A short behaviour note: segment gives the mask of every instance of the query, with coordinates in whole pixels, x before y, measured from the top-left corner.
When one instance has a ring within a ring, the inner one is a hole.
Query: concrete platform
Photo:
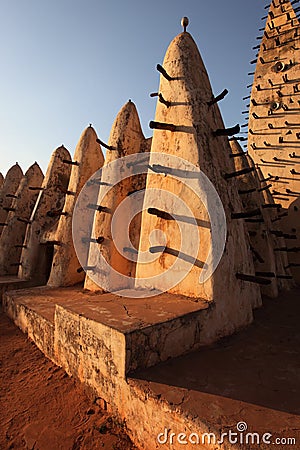
[[[123,357],[117,372],[123,376],[129,372],[141,368],[145,368],[200,347],[200,319],[201,313],[209,308],[209,303],[200,300],[190,299],[183,296],[172,296],[164,294],[144,299],[138,299],[116,296],[112,294],[99,294],[86,291],[81,288],[53,288],[44,286],[14,291],[10,291],[4,295],[3,302],[4,310],[24,332],[28,334],[45,354],[60,365],[62,357],[66,362],[67,357],[64,353],[64,345],[72,345],[76,342],[79,346],[78,351],[83,347],[85,338],[89,340],[90,328],[94,330],[95,339],[101,340],[105,335],[105,343],[113,354]],[[82,339],[78,340],[78,332]],[[87,347],[91,344],[86,342]]]
[[[300,341],[298,322],[300,307],[299,300],[300,288],[271,301],[265,300],[265,306],[256,312],[256,322],[247,329],[213,346],[201,348],[201,322],[208,308],[208,304],[165,294],[149,299],[120,298],[110,294],[91,294],[79,288],[52,289],[46,286],[18,291],[11,291],[4,294],[3,305],[4,309],[20,328],[29,335],[48,357],[84,383],[104,405],[125,420],[132,438],[141,449],[152,450],[159,448],[181,449],[183,444],[177,441],[180,433],[185,433],[187,438],[199,436],[200,445],[188,441],[184,448],[215,449],[270,449],[270,444],[263,443],[247,445],[239,441],[231,445],[225,437],[223,443],[218,442],[222,432],[236,432],[237,422],[247,422],[249,432],[259,433],[261,440],[264,433],[272,433],[272,440],[286,438],[296,439],[297,445],[274,445],[274,449],[296,448],[300,441],[300,416],[299,399],[300,369],[298,352]],[[214,433],[217,441],[208,442],[209,437],[204,433]],[[157,442],[158,433],[163,433],[160,438],[165,444]]]

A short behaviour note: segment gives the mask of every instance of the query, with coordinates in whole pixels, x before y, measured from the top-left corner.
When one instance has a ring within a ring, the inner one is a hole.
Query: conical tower
[[[37,198],[43,179],[43,174],[38,164],[34,163],[27,171],[21,181],[12,202],[11,209],[7,218],[7,226],[4,228],[0,238],[0,275],[17,275],[19,268],[19,264],[27,225]]]
[[[6,225],[6,220],[9,212],[12,206],[13,199],[15,198],[16,191],[23,176],[22,170],[17,163],[9,169],[7,173],[1,190],[0,205],[0,235],[3,229]]]
[[[289,250],[289,256],[290,262],[293,266],[293,273],[298,282],[300,281],[300,271],[297,267],[300,263],[300,255],[297,249],[300,244],[300,235],[296,225],[299,221],[298,212],[294,207],[296,201],[300,194],[300,97],[298,61],[300,57],[300,25],[296,15],[297,10],[292,9],[295,2],[286,1],[284,2],[272,1],[267,18],[266,25],[259,51],[252,90],[249,117],[248,149],[251,156],[262,172],[263,178],[268,180],[272,185],[271,190],[274,200],[282,205],[282,210],[278,212],[278,219],[282,230],[286,235],[296,234],[292,230],[296,228],[297,239],[292,242],[288,240],[285,245]]]
[[[289,282],[290,274],[286,272],[282,263],[282,254],[273,250],[281,246],[277,238],[281,233],[276,230],[276,224],[272,225],[271,221],[280,206],[273,202],[265,201],[264,192],[268,190],[268,186],[262,187],[256,170],[238,177],[238,186],[243,205],[245,212],[252,212],[254,216],[245,219],[246,225],[250,239],[256,273],[257,276],[265,277],[270,279],[270,284],[261,286],[261,293],[273,298],[278,297],[278,288],[281,288],[283,284],[289,287]],[[232,155],[236,170],[241,171],[255,166],[250,156],[243,151],[237,140],[234,139],[229,142],[232,150]]]
[[[287,290],[292,288],[295,284],[293,277],[289,268],[288,254],[287,251],[286,242],[290,240],[292,243],[296,238],[296,236],[292,234],[286,234],[281,230],[282,226],[281,218],[284,213],[278,214],[277,206],[274,208],[275,202],[270,190],[271,184],[268,179],[266,182],[260,168],[256,166],[256,172],[258,177],[258,181],[260,185],[260,191],[263,197],[262,204],[264,204],[266,208],[264,212],[264,218],[267,228],[272,236],[274,253],[275,253],[276,259],[277,283],[280,290]]]
[[[74,208],[78,195],[86,182],[97,170],[103,166],[104,160],[103,154],[101,148],[97,142],[97,136],[94,129],[91,125],[84,130],[75,149],[74,160],[77,164],[72,166],[71,174],[68,188],[66,192],[66,198],[64,208],[66,215],[60,216],[58,227],[54,238],[57,243],[55,246],[52,267],[48,283],[51,286],[68,286],[83,282],[85,274],[77,269],[80,267],[73,244],[72,235],[72,218]]]
[[[59,217],[64,213],[63,209],[65,197],[70,175],[72,162],[69,152],[63,145],[53,152],[41,188],[39,188],[39,194],[28,224],[24,241],[24,247],[22,251],[18,276],[22,279],[31,280],[37,284],[45,284],[49,276],[52,263],[54,242],[49,242],[46,236],[49,231],[57,227]]]
[[[130,177],[131,169],[127,167],[118,167],[118,163],[111,169],[111,163],[120,161],[123,165],[121,158],[146,152],[145,165],[148,161],[147,155],[149,151],[151,140],[145,138],[142,131],[137,110],[133,102],[129,100],[122,108],[118,114],[111,130],[106,158],[102,173],[99,198],[102,198],[103,190],[110,186],[109,190],[101,202],[95,215],[92,238],[87,266],[91,268],[87,271],[85,286],[88,290],[108,291],[133,287],[136,267],[136,262],[133,257],[128,259],[123,250],[128,246],[126,238],[125,228],[129,223],[131,214],[130,207],[125,209],[119,214],[115,214],[116,209],[131,193],[144,189],[146,182],[146,174]],[[134,249],[138,250],[140,231],[140,215],[133,218],[129,231],[132,244]],[[120,170],[125,170],[128,176],[115,185],[113,180],[117,177]],[[101,254],[107,262],[110,268],[102,272],[102,265],[100,261]],[[114,219],[115,239],[112,235],[112,219],[114,215]],[[97,267],[96,273],[92,268]],[[124,285],[125,276],[126,280]]]
[[[256,283],[262,281],[255,278],[250,246],[243,221],[239,215],[243,210],[241,201],[239,197],[235,178],[239,176],[235,171],[230,155],[231,151],[227,136],[239,131],[239,127],[225,130],[217,103],[226,93],[214,98],[206,70],[194,40],[188,32],[182,32],[172,41],[166,53],[163,66],[159,66],[161,76],[155,122],[150,124],[154,131],[147,182],[141,234],[140,252],[148,253],[148,264],[143,259],[137,270],[137,286],[149,289],[154,288],[166,291],[166,281],[179,279],[186,269],[188,274],[178,283],[167,288],[168,292],[206,300],[215,303],[214,318],[207,321],[205,333],[210,336],[227,332],[252,321],[252,308],[260,303],[260,290]],[[200,282],[211,248],[214,256],[211,261],[215,259],[223,238],[226,242],[225,251],[215,272],[203,282]],[[220,199],[220,206],[216,205],[209,194],[201,175],[193,175],[179,158],[183,158],[208,177]],[[220,224],[222,220],[222,206],[227,224],[227,234],[215,233],[215,223]],[[198,185],[198,195],[190,189],[186,181],[194,176]],[[160,201],[163,196],[157,195],[157,190],[173,193],[172,200]],[[166,165],[165,155],[170,158],[169,167],[160,167],[157,163],[157,154],[163,154],[161,166]],[[194,263],[190,262],[197,246],[195,237],[198,232],[200,243]],[[167,270],[168,278],[159,279],[160,274]],[[190,209],[179,206],[177,198]],[[180,261],[176,269],[172,268],[175,261]],[[180,250],[185,239],[185,251]],[[216,213],[217,219],[210,219]],[[173,160],[177,157],[178,166]],[[159,257],[153,258],[156,252]],[[194,217],[192,222],[190,215]]]

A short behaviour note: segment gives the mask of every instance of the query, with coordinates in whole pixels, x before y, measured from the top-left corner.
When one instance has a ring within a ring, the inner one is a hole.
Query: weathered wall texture
[[[211,278],[203,284],[198,283],[201,267],[194,265],[183,281],[173,288],[171,292],[216,302],[213,323],[209,319],[206,334],[212,338],[233,330],[240,325],[248,323],[252,320],[252,306],[257,306],[260,302],[259,286],[236,279],[236,273],[255,274],[243,220],[231,220],[231,213],[242,211],[242,204],[237,192],[235,179],[225,181],[224,174],[234,172],[234,166],[229,156],[231,152],[227,137],[212,135],[215,130],[225,128],[217,104],[207,105],[213,96],[207,73],[196,45],[189,33],[182,33],[173,40],[168,49],[162,66],[174,80],[168,81],[162,75],[159,91],[170,104],[170,108],[158,101],[155,121],[172,124],[178,127],[176,131],[154,130],[150,161],[154,152],[160,152],[184,158],[198,167],[205,173],[214,185],[224,206],[228,228],[225,252],[217,269]],[[148,171],[147,189],[152,188],[166,189],[178,196],[188,205],[200,224],[199,228],[201,245],[197,257],[199,261],[205,261],[211,242],[210,228],[200,226],[208,220],[208,215],[199,199],[179,182],[170,176],[158,175]],[[167,236],[167,246],[179,250],[181,241],[176,224],[151,215],[144,211],[142,219],[142,225],[140,251],[149,251],[149,235],[154,228],[162,229]],[[138,265],[137,276],[141,277],[155,275],[169,268],[174,262],[173,255],[163,254],[152,263]],[[154,205],[158,204],[158,200],[155,196],[151,199]],[[168,213],[177,214],[169,207]],[[170,276],[177,277],[176,273],[170,272]],[[195,244],[190,242],[190,252]],[[155,287],[164,289],[164,285]]]
[[[7,225],[3,230],[0,239],[0,275],[17,275],[19,269],[19,265],[26,229],[28,223],[39,192],[38,190],[41,186],[43,179],[43,174],[37,163],[34,163],[27,171],[21,181],[12,202],[10,211],[7,218]]]
[[[83,282],[85,275],[84,271],[78,271],[80,265],[73,245],[72,232],[72,222],[73,212],[78,195],[86,182],[97,170],[103,166],[104,160],[103,154],[100,145],[96,142],[97,136],[95,130],[90,126],[83,131],[75,151],[74,160],[77,164],[72,166],[71,174],[64,207],[64,212],[67,214],[60,217],[57,230],[54,235],[54,239],[60,244],[54,247],[54,253],[52,267],[48,283],[49,286],[68,286]],[[87,231],[87,236],[91,235],[90,224],[86,223],[84,213],[81,218],[82,225]],[[92,203],[92,198],[88,200]]]
[[[1,191],[4,182],[4,178],[2,173],[0,171],[0,189]]]
[[[17,162],[15,165],[11,167],[7,173],[1,190],[0,197],[0,234],[1,234],[5,225],[8,213],[10,208],[17,189],[22,178],[23,174],[22,170]]]
[[[77,377],[89,387],[102,399],[104,405],[109,407],[126,421],[134,441],[141,449],[152,450],[157,449],[156,436],[161,430],[161,422],[168,423],[174,432],[178,431],[183,428],[201,434],[208,431],[208,427],[200,419],[190,422],[183,414],[175,413],[167,402],[162,402],[133,381],[126,381],[125,375],[126,347],[126,336],[111,328],[108,328],[101,324],[88,319],[56,305],[55,316],[55,326],[54,337],[55,349],[54,356],[58,359],[59,363],[69,374]],[[217,450],[222,446],[211,446],[207,445],[206,449]],[[179,448],[175,444],[172,448]]]
[[[72,161],[69,152],[65,147],[61,146],[54,151],[51,157],[45,177],[43,182],[27,228],[20,263],[21,261],[18,276],[23,279],[34,279],[41,284],[46,284],[48,279],[52,262],[53,252],[53,243],[49,242],[46,236],[49,231],[56,227],[64,205],[65,196],[70,176],[71,166],[68,162]]]
[[[100,271],[95,274],[100,282],[101,288],[92,280],[91,270],[87,272],[85,287],[90,290],[108,290],[118,288],[129,288],[133,286],[135,273],[136,262],[128,259],[118,251],[113,241],[111,229],[112,217],[118,206],[131,192],[144,189],[146,182],[146,175],[142,174],[134,177],[129,177],[112,187],[104,197],[99,206],[104,207],[104,211],[96,211],[95,215],[92,238],[105,238],[101,244],[91,242],[88,264],[89,268],[97,265]],[[114,150],[108,150],[102,173],[101,182],[107,185],[114,184],[113,180],[118,176],[115,171],[105,168],[111,163],[123,157],[134,154],[149,152],[151,140],[145,138],[142,131],[137,111],[133,102],[129,101],[119,112],[112,128],[108,144]],[[125,230],[131,212],[130,207],[121,213],[114,217],[118,242],[121,248],[126,247]],[[131,224],[130,231],[133,246],[138,249],[140,230],[140,216],[136,216]],[[109,269],[102,273],[99,258],[100,252],[116,273]],[[124,285],[118,273],[128,276],[128,284]],[[99,199],[102,194],[102,187],[100,187]],[[129,170],[125,166],[122,170]],[[124,235],[124,244],[121,243]]]
[[[299,78],[299,65],[300,50],[299,45],[300,25],[290,1],[286,1],[281,5],[277,2],[272,2],[270,7],[265,30],[259,51],[251,97],[249,120],[248,147],[249,153],[260,168],[264,178],[269,180],[272,185],[271,191],[276,202],[282,204],[282,209],[277,215],[282,230],[288,235],[297,234],[296,239],[286,241],[286,247],[288,248],[289,264],[296,280],[300,283],[300,271],[298,267],[300,263],[300,254],[298,250],[300,243],[299,234],[295,223],[299,223],[299,213],[294,208],[300,193],[300,135]],[[288,217],[284,218],[286,208]]]

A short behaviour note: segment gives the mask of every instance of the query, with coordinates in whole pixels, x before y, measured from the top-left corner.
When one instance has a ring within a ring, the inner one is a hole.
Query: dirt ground
[[[26,336],[0,311],[0,439],[0,450],[14,449],[19,450],[93,450],[97,449],[114,450],[131,450],[136,448],[129,439],[123,426],[119,424],[106,412],[101,409],[96,400],[87,395],[82,385],[66,375],[64,371],[56,366],[46,358]]]

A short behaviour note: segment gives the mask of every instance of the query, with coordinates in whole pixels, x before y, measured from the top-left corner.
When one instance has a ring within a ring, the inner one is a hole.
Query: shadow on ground
[[[291,291],[283,294],[277,299],[264,299],[264,306],[255,312],[255,321],[250,327],[212,346],[204,348],[194,353],[173,359],[149,369],[137,372],[130,378],[150,382],[157,393],[161,385],[181,388],[200,393],[226,398],[296,415],[300,415],[300,395],[299,391],[300,379],[300,287]],[[201,396],[197,395],[197,402],[201,401]]]

